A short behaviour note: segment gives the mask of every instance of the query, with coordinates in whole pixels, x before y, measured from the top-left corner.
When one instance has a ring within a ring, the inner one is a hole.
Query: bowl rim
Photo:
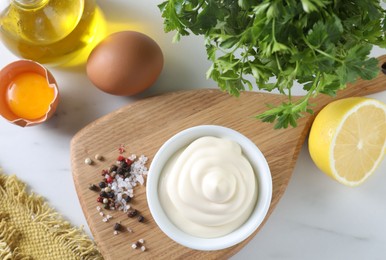
[[[150,212],[154,220],[163,233],[177,243],[192,249],[205,251],[210,250],[221,250],[235,245],[243,241],[255,232],[264,220],[268,212],[272,197],[272,179],[270,170],[267,162],[263,154],[254,142],[239,132],[230,128],[218,125],[198,125],[183,130],[174,135],[163,144],[156,153],[149,168],[146,187],[146,196]],[[163,168],[168,159],[172,155],[179,149],[187,145],[196,139],[203,136],[210,136],[223,137],[237,142],[241,146],[243,153],[251,163],[254,169],[257,180],[258,188],[258,195],[256,205],[249,218],[240,227],[228,234],[220,237],[212,238],[204,238],[193,236],[182,231],[171,222],[162,207],[158,195],[158,183]],[[252,155],[258,159],[251,160]]]

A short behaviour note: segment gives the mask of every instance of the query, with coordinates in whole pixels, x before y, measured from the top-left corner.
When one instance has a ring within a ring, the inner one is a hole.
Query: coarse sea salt
[[[130,176],[125,178],[120,177],[122,176],[117,175],[114,177],[112,183],[108,184],[114,194],[114,202],[116,206],[115,208],[122,211],[126,212],[130,209],[130,205],[128,205],[128,202],[124,199],[124,195],[133,198],[134,196],[134,187],[141,185],[145,185],[145,178],[149,169],[145,165],[149,159],[145,156],[141,154],[138,158],[134,153],[126,158],[133,161],[131,167]],[[108,173],[105,177],[109,176]]]

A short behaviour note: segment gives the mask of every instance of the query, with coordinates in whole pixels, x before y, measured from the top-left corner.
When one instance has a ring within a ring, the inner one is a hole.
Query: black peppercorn
[[[141,214],[140,216],[138,216],[137,220],[138,218],[138,222],[144,222],[144,218]]]
[[[104,209],[109,210],[107,209],[111,209],[110,208],[109,204],[104,204]]]
[[[129,210],[127,214],[128,214],[128,217],[132,218],[136,216],[138,213],[139,212],[135,209],[130,209],[132,210]]]
[[[100,182],[99,185],[100,188],[104,188],[108,185],[104,182]]]
[[[124,161],[121,161],[121,163],[117,169],[116,171],[118,175],[122,176],[122,177],[126,178],[130,176],[131,166]]]
[[[103,191],[101,192],[100,193],[100,197],[107,198],[108,198],[108,194],[104,191]]]
[[[116,171],[117,174],[121,176],[124,176],[126,171],[124,168],[120,167],[118,167],[118,169]]]
[[[128,170],[126,173],[125,171],[124,177],[126,178],[130,177],[131,174]]]
[[[114,198],[114,196],[115,196],[113,192],[109,192],[108,194],[107,192],[107,197],[110,198]]]
[[[89,187],[90,190],[95,191],[99,191],[100,190],[95,184],[91,184]]]
[[[126,160],[122,162],[121,166],[126,169],[129,167],[129,166]]]
[[[129,203],[131,201],[131,197],[127,195],[124,197],[124,200],[127,202],[125,203]]]
[[[115,223],[114,228],[114,230],[119,231],[120,231],[122,227],[120,223]]]

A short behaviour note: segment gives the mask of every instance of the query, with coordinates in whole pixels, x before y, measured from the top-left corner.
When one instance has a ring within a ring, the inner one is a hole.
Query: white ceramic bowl
[[[201,125],[184,130],[178,133],[165,142],[156,154],[150,166],[147,181],[146,190],[148,205],[151,213],[155,221],[161,230],[169,237],[176,242],[187,247],[198,250],[218,250],[230,247],[241,242],[247,238],[257,229],[264,219],[268,211],[270,205],[272,194],[272,180],[270,170],[266,160],[264,156],[255,144],[249,139],[237,131],[225,127],[213,125]],[[258,188],[258,195],[256,205],[251,215],[243,225],[227,235],[215,238],[202,238],[190,235],[182,231],[171,222],[163,209],[158,196],[158,186],[160,175],[165,164],[174,153],[198,138],[204,136],[212,136],[229,139],[238,143],[242,148],[244,154],[250,162],[254,169],[257,178]]]

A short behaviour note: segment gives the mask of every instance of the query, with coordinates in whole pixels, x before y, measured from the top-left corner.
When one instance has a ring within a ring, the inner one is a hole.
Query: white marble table
[[[60,87],[61,99],[57,112],[53,118],[44,124],[28,128],[23,128],[10,124],[0,117],[0,166],[7,174],[15,174],[29,185],[33,191],[45,197],[51,205],[75,225],[84,225],[85,230],[90,233],[76,195],[70,167],[70,140],[75,133],[92,121],[118,108],[136,100],[150,95],[183,89],[206,88],[216,88],[215,82],[205,79],[205,73],[210,64],[206,59],[202,38],[196,37],[183,38],[179,44],[171,44],[172,34],[164,34],[162,26],[162,20],[156,5],[161,1],[135,1],[113,0],[99,2],[109,22],[130,29],[137,29],[151,36],[160,44],[165,56],[165,67],[159,79],[154,86],[143,94],[134,98],[112,96],[104,93],[95,88],[86,77],[83,67],[72,69],[51,68],[52,72],[56,78]],[[371,178],[359,188],[349,188],[335,182],[319,171],[312,162],[305,143],[298,159],[293,176],[285,193],[271,217],[261,231],[246,247],[232,258],[236,259],[385,259],[386,229],[386,159]],[[0,68],[17,59],[0,43]],[[372,96],[386,103],[386,91]],[[386,54],[386,50],[373,50],[372,56]]]

